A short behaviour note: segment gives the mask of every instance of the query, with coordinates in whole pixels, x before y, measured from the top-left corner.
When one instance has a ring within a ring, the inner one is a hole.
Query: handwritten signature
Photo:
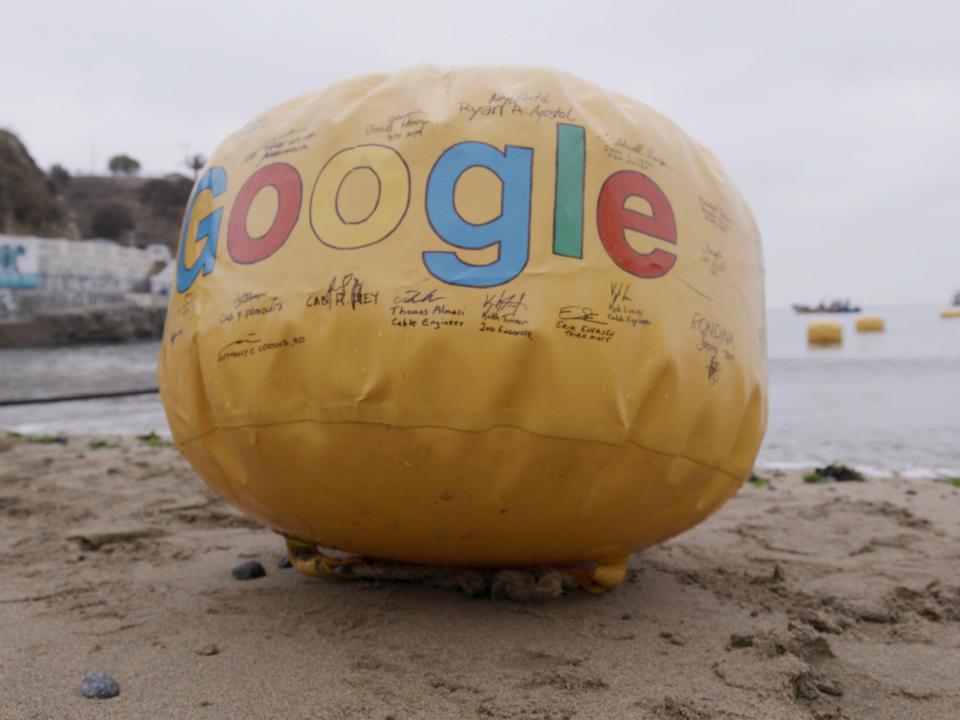
[[[247,338],[236,340],[229,343],[223,347],[218,352],[217,357],[219,362],[231,354],[228,352],[233,348],[237,348],[237,346],[250,345],[255,345],[261,342],[260,338],[254,333],[248,333]]]
[[[260,293],[244,292],[237,295],[234,299],[233,303],[235,310],[244,304],[245,304],[266,296],[265,292]]]
[[[619,302],[631,302],[634,300],[630,296],[630,285],[625,283],[610,283],[610,292],[611,296],[610,305],[612,306]]]
[[[193,308],[193,301],[195,297],[191,291],[182,295],[181,304],[179,309],[179,313],[181,316],[185,316],[192,312]]]
[[[351,273],[347,273],[339,279],[335,276],[331,279],[325,292],[315,292],[308,296],[306,303],[307,307],[321,306],[330,309],[334,307],[349,307],[354,310],[359,306],[369,304],[378,304],[379,292],[369,292],[365,290],[363,281]]]
[[[701,337],[701,341],[697,349],[707,353],[711,356],[706,367],[708,380],[711,385],[716,385],[720,378],[721,366],[718,357],[718,348],[714,345],[706,340],[705,337]]]
[[[416,290],[406,290],[400,295],[393,298],[393,304],[412,304],[431,303],[445,300],[444,296],[439,295],[438,290],[435,288],[427,292]]]
[[[498,319],[507,320],[514,319],[519,311],[527,308],[525,301],[526,293],[508,293],[504,289],[498,294],[487,294],[484,299],[481,318],[494,320]]]
[[[732,331],[722,325],[717,321],[707,317],[696,311],[691,318],[691,329],[698,333],[701,337],[703,343],[707,343],[708,338],[728,347],[734,346],[734,337]]]
[[[365,126],[365,134],[371,134],[380,132],[393,133],[395,129],[395,123],[399,122],[401,128],[412,128],[420,130],[430,122],[427,118],[417,117],[425,114],[425,111],[417,110],[404,113],[392,115],[387,119],[386,123],[372,123]]]
[[[608,323],[598,318],[598,313],[591,308],[582,306],[565,306],[559,309],[558,316],[560,320],[577,320],[594,324],[605,325]]]
[[[711,357],[707,367],[707,374],[708,380],[711,385],[715,385],[719,381],[720,365],[715,354]]]
[[[726,263],[723,259],[722,252],[714,249],[708,246],[701,248],[700,262],[705,262],[709,264],[711,274],[714,275],[726,269]]]

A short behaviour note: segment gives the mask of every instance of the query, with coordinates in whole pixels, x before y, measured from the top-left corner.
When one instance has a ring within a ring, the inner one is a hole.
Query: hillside
[[[182,175],[174,174],[159,178],[143,178],[127,176],[71,176],[61,169],[46,173],[38,167],[26,148],[14,134],[0,129],[0,233],[76,239],[87,238],[104,238],[139,247],[157,243],[176,248],[182,215],[192,187],[192,180]]]
[[[121,176],[78,176],[71,179],[65,190],[63,197],[69,216],[79,229],[80,236],[85,238],[102,237],[139,247],[157,243],[176,248],[182,215],[192,187],[192,180],[181,175],[171,175],[166,177],[149,179]]]
[[[36,164],[26,148],[13,133],[0,129],[0,233],[48,236],[75,236],[77,229],[70,227],[65,206],[57,195],[53,182]]]

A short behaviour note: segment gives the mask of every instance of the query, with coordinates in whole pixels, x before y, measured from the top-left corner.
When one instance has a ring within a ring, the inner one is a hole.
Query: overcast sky
[[[180,169],[185,150],[209,154],[224,137],[259,112],[289,98],[351,76],[427,62],[444,65],[515,64],[557,67],[631,96],[663,112],[716,153],[750,202],[765,239],[768,303],[773,307],[834,296],[850,297],[868,305],[924,302],[946,304],[960,280],[960,3],[940,2],[649,2],[564,1],[338,2],[181,2],[0,0],[4,25],[0,47],[0,125],[17,132],[42,168],[58,162],[72,171],[102,170],[111,155],[122,152],[135,156],[152,175]]]

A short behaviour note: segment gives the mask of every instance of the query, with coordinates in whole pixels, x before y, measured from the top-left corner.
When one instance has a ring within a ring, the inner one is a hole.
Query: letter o
[[[298,219],[302,198],[302,184],[299,173],[293,166],[285,163],[275,163],[262,168],[249,177],[239,191],[231,211],[228,229],[227,242],[229,254],[234,261],[241,264],[250,264],[258,262],[273,254],[286,242]],[[249,236],[246,225],[249,210],[258,193],[268,186],[273,187],[278,193],[278,207],[272,225],[266,233],[256,239]]]
[[[310,223],[316,237],[324,244],[337,249],[357,249],[377,243],[389,236],[399,225],[408,210],[410,195],[410,173],[405,161],[396,150],[383,145],[369,144],[346,149],[335,154],[320,171],[313,189],[310,206]],[[375,207],[367,217],[359,222],[348,222],[342,218],[337,205],[342,183],[349,173],[362,168],[371,170],[376,176],[381,188]]]

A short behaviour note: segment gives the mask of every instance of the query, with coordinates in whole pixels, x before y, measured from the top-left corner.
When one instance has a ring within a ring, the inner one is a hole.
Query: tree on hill
[[[207,162],[207,158],[200,154],[195,154],[188,157],[185,161],[185,166],[193,171],[194,176],[194,180],[196,180],[199,172]]]
[[[54,164],[50,169],[48,176],[54,190],[60,192],[69,185],[71,178],[70,174],[62,165]]]
[[[121,174],[130,176],[135,175],[140,171],[141,165],[136,159],[124,154],[112,156],[108,163],[108,167],[111,173],[115,175]]]

